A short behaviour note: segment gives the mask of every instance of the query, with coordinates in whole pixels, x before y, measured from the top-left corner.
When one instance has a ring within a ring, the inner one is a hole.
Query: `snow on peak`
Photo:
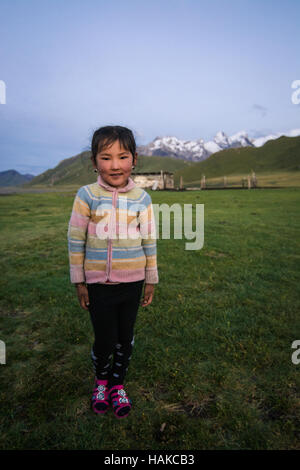
[[[248,134],[244,129],[228,137],[224,131],[217,132],[213,140],[205,142],[204,139],[200,138],[196,140],[181,140],[174,136],[157,136],[152,142],[147,145],[138,147],[141,154],[150,156],[153,155],[172,156],[176,158],[182,158],[187,160],[198,161],[204,160],[212,154],[228,148],[234,148],[250,146],[255,147],[259,147],[269,140],[278,138],[283,135],[293,137],[300,135],[300,129],[294,129],[287,132],[272,134],[256,138],[249,138]]]
[[[294,129],[292,130],[291,130],[285,133],[284,135],[287,136],[292,137],[296,137],[300,135],[300,129]]]
[[[222,148],[227,147],[229,143],[228,137],[223,131],[219,131],[215,136],[213,140],[214,140],[214,142]]]
[[[256,147],[260,147],[264,145],[267,141],[276,139],[282,136],[292,137],[296,137],[300,135],[300,129],[295,129],[285,132],[280,132],[273,134],[268,135],[266,136],[262,136],[255,139],[253,139],[253,145]]]

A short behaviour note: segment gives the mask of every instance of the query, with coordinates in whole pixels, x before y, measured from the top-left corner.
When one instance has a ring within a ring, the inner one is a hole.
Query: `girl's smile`
[[[137,153],[133,159],[133,157],[130,151],[126,150],[123,146],[120,146],[119,140],[117,140],[97,154],[94,166],[98,171],[105,182],[113,187],[120,188],[126,186],[132,170],[132,166],[136,164],[136,159]]]

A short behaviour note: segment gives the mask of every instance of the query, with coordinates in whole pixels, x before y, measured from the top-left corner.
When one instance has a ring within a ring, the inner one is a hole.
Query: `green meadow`
[[[110,410],[106,416],[95,416],[89,407],[94,378],[90,353],[93,337],[89,313],[79,307],[74,286],[70,284],[67,245],[67,229],[75,191],[12,194],[0,196],[1,225],[0,338],[6,345],[6,364],[0,365],[0,408],[1,449],[103,449],[107,450],[148,449],[154,450],[231,449],[300,449],[300,399],[300,365],[292,362],[292,342],[300,339],[300,269],[300,219],[299,214],[300,188],[233,190],[220,191],[150,192],[154,204],[193,204],[195,220],[195,204],[204,204],[204,247],[197,251],[185,250],[186,239],[157,239],[159,283],[155,288],[155,295],[151,306],[139,309],[135,330],[135,344],[125,386],[134,405],[129,417],[118,421]]]

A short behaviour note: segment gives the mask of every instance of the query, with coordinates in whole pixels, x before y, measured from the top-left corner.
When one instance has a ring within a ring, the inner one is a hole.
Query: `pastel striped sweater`
[[[81,187],[77,192],[74,202],[68,228],[68,244],[71,282],[101,283],[110,284],[124,282],[132,282],[145,279],[145,283],[155,284],[159,282],[157,266],[156,243],[156,229],[152,203],[150,195],[144,190],[136,185],[130,177],[126,186],[122,188],[116,188],[108,185],[99,174],[97,182]]]

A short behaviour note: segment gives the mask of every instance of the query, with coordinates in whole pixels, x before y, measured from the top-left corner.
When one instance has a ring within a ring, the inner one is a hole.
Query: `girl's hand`
[[[144,291],[144,297],[141,303],[141,306],[145,307],[145,306],[149,305],[152,301],[154,293],[154,284],[145,284]]]
[[[76,286],[77,294],[80,305],[83,309],[88,310],[89,303],[89,299],[88,290],[85,284],[83,283],[77,283]]]

